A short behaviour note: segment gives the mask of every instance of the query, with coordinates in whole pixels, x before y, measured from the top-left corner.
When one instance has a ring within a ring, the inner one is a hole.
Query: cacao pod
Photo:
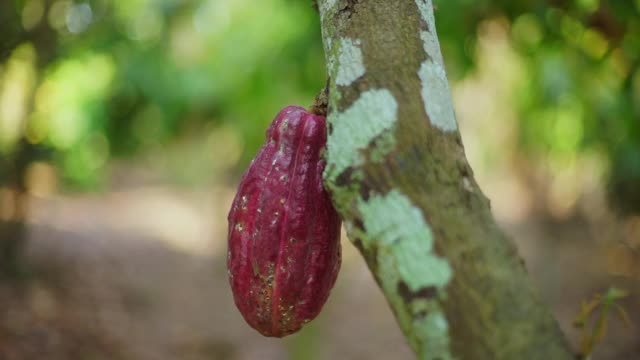
[[[229,279],[236,305],[248,324],[265,336],[282,337],[298,331],[303,325],[317,316],[325,302],[335,282],[341,261],[340,234],[340,220],[323,186],[322,175],[325,164],[322,158],[322,153],[326,143],[326,121],[324,117],[312,114],[297,106],[288,106],[280,112],[267,130],[266,141],[243,176],[229,213],[228,246],[227,262]]]

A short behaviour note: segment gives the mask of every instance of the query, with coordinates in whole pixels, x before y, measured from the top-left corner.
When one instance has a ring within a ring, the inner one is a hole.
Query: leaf
[[[588,302],[582,300],[580,311],[576,317],[573,323],[574,327],[584,328],[588,319],[600,303],[599,299],[595,299]]]
[[[613,304],[613,308],[615,309],[618,314],[620,318],[627,327],[631,327],[632,323],[628,314],[624,308],[621,305],[617,304]]]
[[[604,298],[604,301],[608,303],[612,303],[616,301],[624,298],[628,296],[629,292],[623,289],[621,289],[614,287],[610,287],[607,292]]]

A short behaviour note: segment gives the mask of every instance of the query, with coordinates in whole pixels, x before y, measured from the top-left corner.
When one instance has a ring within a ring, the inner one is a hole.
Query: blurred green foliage
[[[473,68],[477,31],[480,23],[489,19],[505,20],[509,26],[511,44],[523,60],[526,68],[524,81],[515,89],[516,107],[519,119],[520,145],[525,153],[545,161],[554,160],[568,167],[581,152],[596,152],[605,157],[609,164],[608,175],[610,200],[621,210],[629,212],[640,212],[640,1],[563,0],[543,1],[524,0],[514,1],[507,0],[489,1],[456,0],[452,1],[438,1],[438,29],[451,73],[462,78]]]
[[[267,1],[233,0],[187,1],[177,0],[55,1],[28,0],[3,2],[0,6],[0,152],[6,159],[14,155],[22,137],[34,145],[42,145],[51,150],[51,158],[69,184],[84,187],[96,186],[110,157],[131,154],[164,145],[186,133],[226,125],[234,130],[245,145],[241,162],[247,162],[261,142],[267,124],[280,108],[289,104],[308,104],[324,84],[324,65],[318,20],[309,3],[302,1],[272,0]]]
[[[260,145],[266,125],[281,107],[290,104],[308,105],[324,84],[325,74],[318,17],[308,0],[101,0],[81,1],[59,0],[13,0],[0,3],[0,182],[8,181],[12,158],[26,147],[34,159],[44,153],[60,170],[67,184],[85,187],[95,186],[103,177],[109,159],[158,148],[189,133],[217,133],[214,142],[224,144],[224,137],[235,137],[241,153],[235,171],[242,169]],[[452,82],[463,79],[474,70],[479,26],[488,20],[498,20],[508,24],[511,43],[526,65],[526,77],[516,89],[520,145],[525,154],[568,161],[581,152],[597,152],[608,160],[611,196],[625,210],[640,211],[640,0],[546,0],[435,0],[438,29]],[[211,145],[213,150],[224,152],[224,146]]]

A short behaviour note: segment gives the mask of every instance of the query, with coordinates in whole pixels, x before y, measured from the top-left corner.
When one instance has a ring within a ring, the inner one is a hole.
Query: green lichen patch
[[[452,270],[447,261],[436,254],[433,248],[433,236],[430,228],[425,221],[420,210],[411,204],[410,200],[398,191],[394,190],[384,196],[373,196],[367,202],[360,200],[358,208],[362,215],[364,224],[367,231],[368,239],[362,239],[365,249],[373,246],[390,248],[397,263],[397,269],[402,279],[408,286],[411,291],[418,291],[423,288],[430,287],[445,288],[452,276]]]
[[[430,228],[424,219],[419,209],[412,205],[410,199],[398,191],[393,190],[387,194],[372,196],[366,201],[360,198],[357,207],[363,220],[364,231],[349,225],[350,232],[357,232],[365,253],[377,252],[378,281],[395,310],[401,327],[410,335],[409,342],[422,359],[452,359],[449,348],[449,326],[445,315],[438,301],[445,298],[446,288],[451,280],[453,273],[447,260],[438,256],[434,251],[434,239]]]
[[[448,331],[449,329],[447,321],[443,311],[441,310],[431,312],[421,319],[415,319],[413,324],[416,331],[416,337],[419,338],[424,350],[420,355],[421,359],[428,360],[436,359],[443,360],[453,359],[450,353],[450,343]]]
[[[444,67],[431,59],[424,62],[421,66],[418,74],[422,84],[422,89],[421,93],[427,114],[428,114],[431,124],[442,131],[449,132],[457,130],[457,126],[447,78]]]
[[[362,165],[364,161],[361,151],[367,148],[372,141],[381,134],[392,130],[397,121],[398,104],[391,92],[385,89],[378,89],[365,92],[345,111],[340,113],[335,111],[329,115],[328,120],[332,127],[333,131],[327,142],[327,172],[324,177],[332,183],[346,168]],[[392,137],[388,137],[384,148],[390,149],[394,143]],[[382,154],[378,153],[378,157]]]
[[[427,28],[420,31],[420,35],[427,58],[421,65],[418,74],[421,81],[422,88],[421,93],[427,114],[432,125],[441,130],[447,132],[456,131],[458,127],[456,121],[448,82],[436,30],[434,12],[430,3],[419,0],[415,0],[421,15],[422,19]]]
[[[325,14],[332,9],[333,9],[338,1],[339,0],[325,0],[320,2],[320,6],[321,14]]]
[[[369,153],[369,159],[374,163],[379,163],[383,162],[385,158],[396,146],[396,140],[395,135],[391,132],[383,132],[379,137],[374,140],[372,149]]]
[[[347,86],[360,77],[364,75],[366,71],[363,62],[362,50],[360,49],[361,41],[357,39],[342,38],[340,41],[338,59],[335,80],[337,85],[342,86]]]

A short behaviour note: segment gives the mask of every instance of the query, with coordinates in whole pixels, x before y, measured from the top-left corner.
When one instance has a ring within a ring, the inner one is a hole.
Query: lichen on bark
[[[399,318],[403,330],[412,332],[408,342],[421,354],[423,359],[452,359],[449,347],[448,321],[438,302],[446,299],[446,288],[452,278],[452,270],[447,260],[434,253],[432,232],[419,210],[412,205],[409,199],[396,189],[384,195],[375,195],[366,200],[359,198],[358,210],[362,216],[365,232],[361,232],[359,236],[364,251],[376,251],[378,271],[377,278]],[[428,296],[412,296],[421,292]]]
[[[420,359],[569,359],[573,357],[557,324],[531,285],[514,245],[498,228],[490,211],[488,201],[478,187],[466,159],[452,108],[451,97],[436,34],[431,0],[378,1],[358,0],[319,0],[319,5],[329,81],[329,130],[325,184],[345,224],[349,238],[358,247],[387,299],[408,341]]]

